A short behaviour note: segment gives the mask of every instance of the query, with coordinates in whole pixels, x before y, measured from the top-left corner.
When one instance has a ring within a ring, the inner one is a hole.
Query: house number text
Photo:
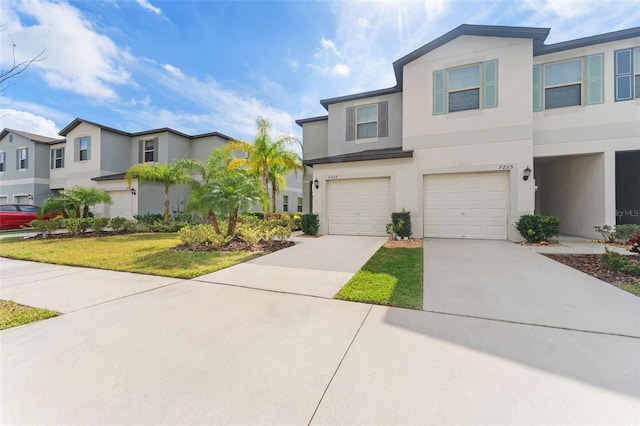
[[[513,165],[511,164],[502,164],[504,165],[499,165],[498,169],[501,170],[509,170],[513,169]]]
[[[327,178],[327,180],[330,180],[337,179],[338,175],[329,175]]]

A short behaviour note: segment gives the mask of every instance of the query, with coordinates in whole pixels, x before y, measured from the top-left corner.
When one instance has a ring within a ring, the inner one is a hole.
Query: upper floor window
[[[74,141],[74,161],[87,161],[91,159],[91,136],[85,136],[84,137],[76,138]]]
[[[433,71],[433,114],[436,115],[460,111],[492,108],[497,107],[498,90],[498,60],[492,60],[481,63],[443,70]]]
[[[152,138],[154,139],[139,140],[139,163],[154,162],[158,162],[158,138]]]
[[[288,209],[289,199],[288,195],[284,195],[283,198],[283,210],[284,212],[288,212]]]
[[[352,107],[347,107],[346,112],[346,140],[351,141],[361,139],[369,139],[388,136],[388,101],[385,101],[377,103]]]
[[[621,101],[630,100],[636,98],[640,98],[640,48],[630,49],[617,50],[614,55],[615,85],[615,101]]]
[[[303,210],[303,198],[301,197],[297,197],[297,212],[302,212]]]
[[[64,147],[60,147],[62,148],[55,148],[51,150],[51,169],[55,169],[64,168],[64,151],[65,151]]]
[[[533,110],[536,111],[573,106],[600,104],[604,102],[604,89],[603,80],[604,69],[603,54],[596,54],[572,60],[554,63],[535,65],[533,69]]]
[[[21,148],[16,151],[16,167],[19,171],[20,170],[28,169],[28,148]]]
[[[0,152],[0,172],[6,171],[6,152]]]

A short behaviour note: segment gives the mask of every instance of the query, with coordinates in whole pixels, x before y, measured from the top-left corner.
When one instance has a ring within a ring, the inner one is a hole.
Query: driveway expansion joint
[[[245,285],[208,281],[200,280],[195,278],[188,281],[204,284],[210,284],[231,287],[241,288],[259,291],[271,293],[291,295],[296,296],[300,296],[309,297],[326,300],[334,300],[334,298],[311,294],[293,292],[280,290],[261,288]]]
[[[603,335],[636,339],[640,339],[640,336],[631,335],[620,333],[606,332],[573,328],[569,327],[556,326],[545,324],[530,323],[518,321],[487,317],[439,311],[429,310],[422,310],[425,312],[442,315],[454,316],[458,317],[476,319],[512,324],[546,328],[592,334]]]

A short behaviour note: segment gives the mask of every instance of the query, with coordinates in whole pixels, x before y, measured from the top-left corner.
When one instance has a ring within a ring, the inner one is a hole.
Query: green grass
[[[352,279],[336,294],[335,298],[345,300],[417,309],[422,309],[423,287],[422,283],[423,273],[423,265],[422,248],[389,248],[381,247]]]
[[[634,284],[623,284],[619,285],[620,288],[637,296],[640,296],[640,281]]]
[[[155,275],[178,278],[191,278],[216,271],[260,256],[260,253],[236,252],[197,252],[175,251],[171,249],[181,243],[175,234],[150,233],[101,237],[61,239],[31,239],[9,238],[0,240],[0,256],[15,259],[74,266],[78,266]]]
[[[18,304],[11,301],[0,300],[0,330],[41,320],[57,316],[59,313],[43,309],[30,307]]]

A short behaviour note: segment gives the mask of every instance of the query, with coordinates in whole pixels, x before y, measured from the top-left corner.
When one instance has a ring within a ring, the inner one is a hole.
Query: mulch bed
[[[389,248],[419,248],[423,247],[423,239],[408,239],[406,240],[389,240],[385,242],[384,247]]]
[[[562,254],[543,254],[554,260],[595,277],[616,286],[633,284],[637,283],[640,279],[624,273],[611,271],[604,269],[600,264],[600,255],[594,254],[568,255]],[[626,257],[632,262],[640,264],[640,256],[631,256]]]
[[[295,243],[291,241],[263,241],[253,245],[250,245],[243,241],[237,238],[222,247],[201,246],[194,250],[184,245],[175,246],[174,250],[181,251],[187,251],[210,252],[214,251],[223,252],[235,252],[239,251],[271,253],[295,245]]]

